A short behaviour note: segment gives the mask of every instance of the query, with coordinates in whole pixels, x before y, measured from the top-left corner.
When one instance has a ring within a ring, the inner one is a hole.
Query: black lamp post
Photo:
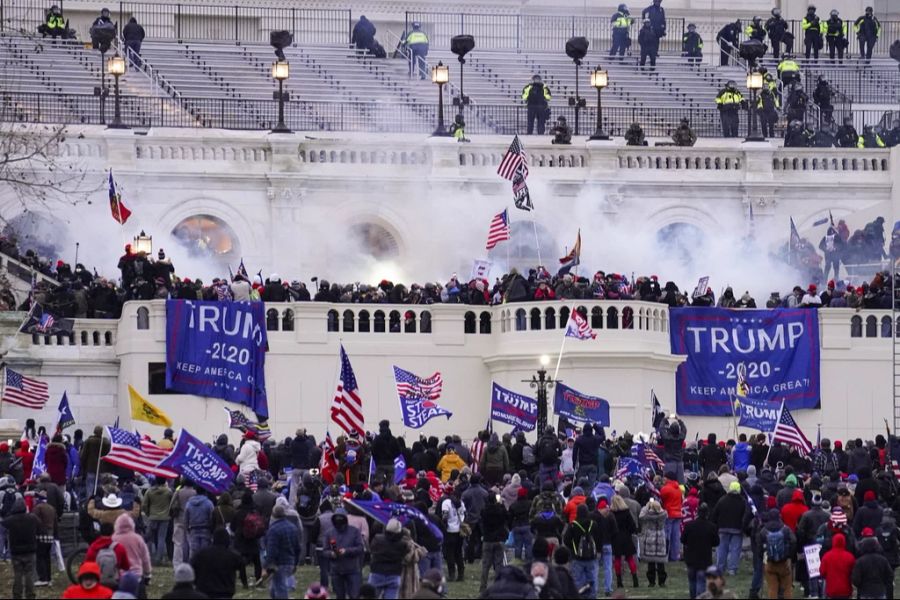
[[[540,356],[540,367],[535,375],[533,375],[531,380],[522,380],[528,383],[532,388],[537,390],[537,402],[538,406],[537,427],[537,433],[538,439],[542,435],[547,426],[548,414],[548,391],[557,383],[548,374],[546,368],[549,364],[550,360],[547,355]]]
[[[602,90],[608,86],[608,72],[598,66],[591,74],[591,85],[597,89],[597,115],[596,128],[594,134],[588,139],[593,140],[610,140],[609,135],[603,130],[602,123]]]
[[[763,75],[754,68],[747,74],[747,87],[750,92],[751,96],[748,109],[748,134],[744,141],[749,142],[760,142],[767,140],[757,128],[757,111],[758,93],[763,88],[764,82]]]
[[[450,135],[444,124],[443,93],[443,86],[449,82],[449,67],[440,62],[432,68],[432,82],[438,85],[439,91],[438,120],[437,127],[432,135],[435,136],[445,137]]]
[[[464,66],[466,62],[465,57],[475,46],[475,41],[473,36],[464,34],[455,36],[451,40],[451,51],[456,54],[460,65],[459,96],[452,99],[453,105],[458,107],[459,114],[463,114],[464,107],[470,103],[469,97],[464,94]]]
[[[272,66],[272,77],[277,80],[279,86],[277,91],[273,93],[273,97],[278,100],[278,123],[271,129],[271,133],[293,133],[286,125],[284,118],[284,107],[285,101],[289,101],[290,97],[289,92],[285,92],[283,88],[285,80],[289,79],[290,73],[289,61],[284,60],[277,60]]]
[[[126,73],[126,60],[116,52],[107,62],[107,70],[114,78],[114,116],[113,121],[107,128],[127,129],[130,128],[121,121],[121,100],[119,82],[119,78]]]

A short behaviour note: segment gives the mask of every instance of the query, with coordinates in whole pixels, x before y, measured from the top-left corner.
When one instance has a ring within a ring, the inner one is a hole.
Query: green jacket
[[[167,485],[159,486],[154,485],[145,493],[143,501],[143,511],[150,521],[167,521],[171,519],[169,509],[173,494]]]

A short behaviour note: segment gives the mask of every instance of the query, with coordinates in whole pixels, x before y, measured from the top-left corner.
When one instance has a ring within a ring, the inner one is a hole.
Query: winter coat
[[[334,527],[330,529],[328,537],[325,547],[329,549],[331,540],[334,540],[336,547],[344,549],[344,553],[337,558],[330,558],[332,572],[339,574],[347,574],[357,572],[361,569],[361,561],[364,551],[364,545],[360,530],[349,525],[341,531]]]
[[[481,467],[483,473],[489,470],[495,472],[499,471],[500,474],[509,472],[510,468],[510,464],[508,454],[505,448],[502,444],[497,443],[496,445],[491,442],[482,456],[480,468]]]
[[[109,440],[95,435],[90,435],[85,441],[81,449],[80,457],[81,459],[81,473],[97,473],[98,462],[100,462],[99,473],[105,473],[109,471],[109,463],[99,461],[101,457],[108,453],[110,448],[110,444]]]
[[[695,569],[705,569],[712,564],[712,551],[719,543],[719,536],[715,524],[705,518],[699,518],[686,525],[681,535],[681,542],[684,547],[683,557],[687,567]]]
[[[112,537],[113,541],[124,547],[128,556],[130,566],[129,570],[140,578],[150,576],[152,570],[149,551],[144,539],[134,531],[134,521],[130,515],[122,514],[115,521],[115,532]]]
[[[172,499],[173,493],[167,485],[155,485],[146,492],[143,498],[143,512],[150,521],[166,521],[170,520],[169,509]]]
[[[26,512],[24,499],[20,497],[15,500],[9,515],[2,522],[6,530],[10,553],[13,557],[36,553],[36,539],[40,525],[39,519],[32,514]]]
[[[506,540],[509,534],[508,523],[508,512],[501,503],[493,502],[489,502],[483,509],[481,522],[484,542],[502,542]]]
[[[641,531],[640,538],[641,560],[647,562],[666,563],[667,559],[665,528],[666,514],[663,510],[656,512],[650,510],[646,505],[641,511],[639,520]]]
[[[747,503],[742,494],[736,493],[728,493],[720,500],[716,504],[713,508],[711,514],[710,519],[717,527],[720,531],[724,529],[741,531],[743,528],[745,514],[748,509]]]
[[[68,459],[68,454],[64,445],[60,443],[51,443],[46,447],[45,460],[47,471],[53,483],[62,486],[66,484],[66,474]]]
[[[790,528],[792,532],[796,532],[799,521],[803,514],[809,510],[804,501],[803,492],[798,489],[794,491],[790,502],[781,508],[781,516],[785,525]]]
[[[190,531],[200,531],[205,530],[209,532],[211,531],[214,506],[211,500],[206,495],[198,494],[188,500],[184,512],[184,521],[186,528]]]
[[[859,556],[852,570],[852,583],[857,588],[858,598],[882,598],[886,596],[887,588],[893,580],[894,574],[887,559],[881,553],[880,546],[875,538],[867,538],[859,542]]]
[[[798,523],[796,533],[799,545],[803,547],[807,545],[816,543],[816,538],[819,528],[828,521],[830,517],[830,513],[818,507],[813,507],[802,515]]]
[[[481,595],[480,598],[493,599],[534,599],[538,598],[537,593],[528,576],[520,568],[513,566],[505,566],[500,568],[494,581]]]
[[[832,549],[825,553],[822,557],[820,567],[820,575],[825,581],[825,589],[826,597],[850,597],[853,591],[851,583],[851,578],[856,560],[853,554],[846,549],[846,542],[844,536],[840,534],[836,534],[833,539]]]
[[[610,511],[615,519],[617,527],[617,531],[613,539],[613,552],[614,556],[622,556],[627,557],[635,555],[636,551],[633,536],[637,531],[637,527],[631,513],[630,509],[615,511]]]
[[[681,489],[677,481],[673,480],[669,480],[662,487],[660,491],[660,496],[662,505],[669,518],[682,518],[682,506],[683,502]]]
[[[260,443],[255,440],[247,440],[244,443],[235,461],[239,468],[239,473],[246,475],[260,469],[258,456],[261,448]]]
[[[294,567],[298,564],[300,552],[299,532],[296,526],[287,519],[276,519],[265,534],[266,554],[266,567],[273,567],[288,566]]]
[[[371,564],[370,572],[388,576],[398,576],[402,574],[403,560],[410,548],[409,540],[405,539],[402,531],[394,533],[390,532],[379,534],[374,537],[370,546]]]
[[[880,530],[883,514],[883,510],[877,501],[868,501],[858,508],[853,518],[852,524],[854,532],[859,538],[864,528],[870,528],[877,534]]]

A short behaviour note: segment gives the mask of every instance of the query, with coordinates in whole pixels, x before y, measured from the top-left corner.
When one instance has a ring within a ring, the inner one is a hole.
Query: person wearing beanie
[[[883,517],[883,510],[877,500],[876,492],[869,490],[864,493],[864,502],[857,510],[854,515],[852,524],[853,530],[857,537],[861,537],[862,532],[865,528],[869,528],[875,531],[879,531]]]
[[[681,543],[684,548],[684,560],[687,567],[689,594],[692,599],[696,598],[706,586],[705,577],[705,570],[712,565],[712,550],[719,545],[720,539],[715,524],[709,520],[709,506],[704,503],[699,506],[697,518],[686,525],[681,536]]]
[[[236,577],[243,564],[243,560],[239,554],[230,548],[230,536],[224,527],[220,527],[214,530],[212,538],[212,544],[196,553],[192,552],[191,563],[195,573],[197,589],[211,598],[232,598],[236,591]]]
[[[121,577],[118,584],[118,588],[114,591],[111,597],[114,600],[118,599],[125,600],[135,600],[139,597],[140,591],[140,586],[141,582],[135,574],[130,572],[126,572]]]
[[[196,590],[194,586],[195,576],[194,570],[190,564],[184,563],[174,569],[174,584],[172,590],[166,594],[162,596],[162,600],[173,600],[186,599],[188,600],[209,598],[208,596]]]
[[[570,497],[563,510],[563,514],[567,520],[568,523],[572,523],[575,519],[578,506],[586,502],[586,497],[583,489],[579,486],[576,486],[572,489]]]
[[[404,535],[404,530],[399,520],[391,518],[385,526],[383,533],[375,535],[370,545],[371,562],[368,583],[374,586],[380,597],[391,599],[398,598],[400,590],[402,569],[405,557],[410,550],[410,539]]]
[[[84,562],[79,569],[77,576],[77,583],[70,585],[63,593],[61,598],[66,599],[107,599],[112,598],[113,591],[109,588],[100,584],[100,570],[98,565],[94,562]],[[13,598],[34,598],[33,588],[28,596],[16,595],[16,587],[13,587]]]
[[[26,512],[26,506],[24,498],[20,495],[16,494],[8,515],[3,519],[2,524],[5,529],[11,558],[13,575],[12,596],[16,598],[35,598],[34,586],[35,566],[37,544],[37,535],[41,525],[40,521],[34,514]]]
[[[811,498],[811,508],[801,516],[797,526],[796,532],[798,547],[802,548],[808,545],[815,544],[817,537],[817,533],[820,527],[827,523],[830,517],[830,506],[828,502],[823,500],[818,492],[814,492]],[[809,591],[811,595],[821,597],[821,589],[820,591],[821,578],[810,578],[809,583]]]
[[[726,495],[714,505],[710,520],[717,526],[720,541],[717,552],[717,565],[720,571],[731,576],[736,575],[740,561],[740,555],[743,539],[743,527],[748,508],[747,503],[743,495],[741,484],[737,481],[732,481],[729,485]]]
[[[272,511],[272,522],[265,535],[266,561],[265,565],[266,571],[271,577],[269,590],[271,598],[289,598],[295,586],[294,574],[300,558],[300,532],[291,520],[286,518],[286,511],[284,505],[276,505]]]
[[[851,580],[859,598],[886,598],[888,590],[892,584],[894,573],[888,561],[883,554],[877,538],[871,529],[867,528],[863,531],[863,536],[858,545],[858,556],[852,571]]]
[[[605,496],[601,496],[594,511],[590,515],[595,524],[594,528],[599,530],[601,543],[598,548],[598,552],[601,558],[604,580],[604,592],[609,596],[613,591],[613,576],[614,570],[613,545],[617,532],[617,521]]]
[[[528,490],[524,487],[519,487],[517,494],[517,499],[508,507],[508,511],[513,539],[513,548],[515,559],[523,559],[527,562],[533,558],[531,554],[534,537],[529,520],[531,503],[528,499]]]
[[[353,598],[360,597],[362,561],[365,548],[362,536],[359,529],[350,525],[346,514],[342,512],[334,512],[331,516],[331,528],[321,530],[319,540],[323,550],[323,554],[330,564],[330,575],[331,587],[337,598]]]

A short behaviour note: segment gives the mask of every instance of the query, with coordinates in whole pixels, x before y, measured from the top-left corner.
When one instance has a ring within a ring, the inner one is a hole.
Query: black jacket
[[[508,524],[508,514],[506,509],[501,503],[495,502],[489,502],[485,506],[481,514],[481,522],[484,542],[504,542],[507,538],[509,533]]]
[[[715,524],[705,518],[698,518],[686,525],[681,536],[681,542],[684,547],[684,561],[689,568],[700,569],[705,569],[712,564],[712,551],[719,543],[719,536]]]
[[[880,546],[876,538],[866,538],[860,542],[858,548],[860,555],[855,564],[852,573],[852,585],[857,588],[858,598],[878,598],[885,597],[887,589],[894,577],[893,571],[887,559],[883,556]]]
[[[503,566],[498,572],[495,581],[478,597],[488,599],[535,599],[538,597],[536,591],[529,578],[520,568],[513,566]]]
[[[403,541],[403,533],[396,533],[386,532],[375,536],[370,545],[371,563],[371,571],[378,574],[400,576],[402,571],[403,560],[409,550],[409,545]]]
[[[391,434],[390,430],[383,428],[375,438],[372,444],[372,457],[377,465],[393,465],[394,460],[401,451],[395,437]]]
[[[747,503],[742,494],[734,493],[736,494],[728,493],[718,501],[712,509],[711,520],[719,530],[724,529],[731,529],[742,530],[747,509]]]
[[[235,584],[237,571],[242,567],[243,561],[240,555],[228,547],[226,538],[226,545],[219,545],[215,543],[201,550],[191,557],[191,564],[194,569],[198,590],[211,598],[231,598],[235,593]]]
[[[125,26],[123,30],[123,36],[126,41],[143,41],[145,34],[144,28],[135,21],[131,19]]]
[[[706,444],[699,452],[699,456],[700,466],[702,467],[704,476],[711,472],[718,474],[718,469],[727,462],[727,457],[723,449],[715,444]]]
[[[864,528],[871,528],[877,534],[880,530],[883,514],[883,510],[877,501],[868,501],[858,508],[854,515],[852,526],[855,534],[860,537]]]
[[[33,514],[25,512],[24,499],[18,498],[11,515],[3,519],[3,525],[7,530],[10,555],[17,556],[36,553],[36,538],[40,524],[39,520]],[[17,507],[21,503],[21,508]]]
[[[191,583],[176,583],[170,592],[160,597],[164,600],[176,600],[185,599],[189,600],[198,599],[205,599],[209,597],[201,592],[197,591]]]

